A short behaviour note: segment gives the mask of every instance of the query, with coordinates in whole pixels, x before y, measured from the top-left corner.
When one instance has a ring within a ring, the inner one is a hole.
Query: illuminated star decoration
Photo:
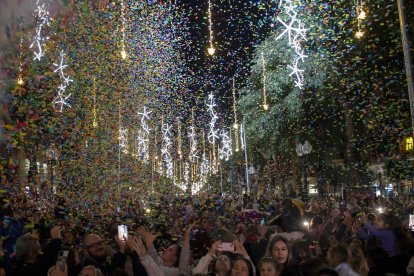
[[[148,149],[150,129],[146,121],[149,120],[149,114],[152,112],[146,110],[146,107],[144,107],[144,111],[142,113],[138,112],[138,115],[142,116],[141,117],[141,129],[143,130],[138,133],[138,144],[139,154],[144,162],[145,163],[147,163],[149,159],[149,153]]]
[[[277,40],[282,39],[286,34],[288,37],[288,42],[291,47],[295,52],[296,56],[292,65],[288,65],[288,67],[291,71],[290,76],[294,75],[295,79],[295,86],[302,89],[304,76],[303,75],[303,70],[299,68],[299,62],[304,62],[304,58],[308,57],[304,53],[304,51],[301,46],[302,41],[307,40],[305,35],[307,30],[304,28],[303,24],[298,17],[296,10],[297,5],[293,3],[295,0],[285,0],[285,3],[283,4],[283,0],[281,0],[279,6],[280,7],[283,5],[284,13],[289,16],[290,22],[285,22],[279,17],[276,19],[286,28],[282,32],[276,39]]]
[[[188,135],[188,137],[190,140],[190,149],[189,158],[192,163],[193,163],[198,159],[197,152],[197,147],[196,134],[194,124],[194,116],[192,112],[192,123],[190,127],[190,131]]]
[[[58,87],[57,95],[54,100],[53,103],[55,105],[60,105],[59,109],[61,113],[63,110],[63,106],[67,105],[67,106],[71,107],[71,106],[67,101],[71,95],[70,93],[66,94],[66,90],[69,85],[73,80],[68,77],[64,75],[64,69],[68,66],[64,64],[64,57],[65,55],[62,50],[60,53],[60,64],[54,64],[56,63],[52,64],[57,67],[54,71],[55,73],[58,72],[60,76],[63,81]]]
[[[229,134],[226,130],[222,130],[221,133],[221,138],[222,146],[219,150],[219,158],[222,160],[228,161],[232,153],[231,138],[230,140]]]
[[[173,177],[173,164],[171,154],[172,143],[171,138],[171,128],[168,124],[164,124],[163,127],[162,132],[163,130],[163,136],[164,146],[161,151],[162,155],[164,159],[166,170],[166,176],[172,179]]]
[[[48,11],[45,7],[45,2],[41,5],[39,4],[40,0],[37,0],[36,3],[37,7],[35,11],[37,15],[38,20],[36,28],[36,35],[34,36],[34,40],[30,46],[31,49],[35,44],[37,48],[38,49],[34,51],[34,56],[33,60],[39,60],[39,62],[44,55],[43,46],[45,42],[50,38],[48,37],[43,37],[42,34],[45,25],[46,26],[50,26],[50,15]]]
[[[213,157],[211,161],[211,169],[213,174],[217,173],[216,172],[216,165],[215,167],[216,161],[215,147],[216,139],[220,138],[218,137],[219,130],[215,128],[215,124],[218,118],[217,114],[213,108],[217,106],[214,101],[214,96],[215,95],[211,94],[208,96],[209,102],[207,105],[208,106],[208,110],[207,110],[210,114],[211,120],[209,124],[210,127],[209,132],[207,138],[212,147]]]

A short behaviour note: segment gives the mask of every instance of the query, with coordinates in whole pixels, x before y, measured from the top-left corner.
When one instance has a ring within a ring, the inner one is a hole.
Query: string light
[[[304,58],[308,57],[304,53],[304,51],[301,46],[302,42],[307,40],[305,34],[306,36],[307,29],[304,28],[303,24],[298,17],[296,10],[297,5],[292,2],[295,0],[285,0],[285,3],[281,0],[279,6],[280,8],[283,5],[284,13],[289,16],[290,22],[285,22],[279,17],[276,19],[286,28],[282,32],[276,39],[277,40],[282,39],[286,34],[288,37],[288,42],[291,47],[294,51],[296,55],[292,66],[288,64],[288,68],[293,71],[288,75],[290,76],[294,75],[296,79],[294,80],[295,87],[302,88],[304,79],[303,72],[304,70],[299,69],[298,66],[299,61],[304,62]]]
[[[263,85],[263,106],[264,110],[268,110],[269,107],[267,103],[266,85],[266,68],[265,63],[264,52],[261,52],[262,62],[263,80],[262,79]]]
[[[237,117],[237,112],[236,97],[235,80],[234,76],[233,78],[233,99],[233,106],[234,118],[234,122],[233,126],[235,135],[234,140],[235,138],[235,151],[238,152],[239,150],[238,132],[238,126],[239,128]]]
[[[215,124],[218,118],[217,114],[213,108],[217,106],[214,101],[214,96],[213,94],[209,94],[208,98],[210,102],[207,104],[208,108],[208,112],[210,113],[211,120],[209,124],[210,127],[208,135],[208,140],[211,145],[213,154],[210,165],[211,164],[215,164],[216,162],[216,158],[215,149],[216,139],[220,138],[218,137],[219,130],[215,128]],[[211,165],[213,175],[214,174],[216,173],[216,167],[215,165]]]
[[[194,163],[197,159],[198,158],[197,153],[197,147],[196,134],[194,124],[194,112],[192,109],[192,124],[190,127],[190,131],[188,136],[190,139],[190,151],[189,158],[192,163]]]
[[[21,34],[19,46],[19,70],[18,74],[17,83],[19,85],[23,85],[24,83],[22,76],[22,69],[23,51],[22,52],[23,44],[23,32],[22,21],[20,21]]]
[[[240,126],[240,131],[241,145],[241,149],[244,150],[245,148],[244,137],[243,139],[244,135],[244,130],[245,132],[244,127],[244,126],[242,123]]]
[[[66,101],[70,98],[71,94],[66,94],[66,90],[69,85],[73,80],[68,77],[64,75],[64,69],[68,66],[64,64],[64,57],[65,55],[62,50],[60,53],[60,63],[58,64],[54,64],[56,63],[52,64],[57,67],[54,71],[56,73],[58,71],[60,76],[63,81],[58,87],[58,92],[57,90],[58,95],[55,98],[53,102],[54,105],[60,105],[59,109],[61,113],[63,110],[63,106],[67,105],[67,106],[71,107],[71,105]]]
[[[171,128],[172,127],[167,124],[163,124],[163,130],[162,128],[163,134],[164,146],[161,151],[162,155],[164,158],[164,160],[166,168],[166,176],[170,178],[171,179],[173,179],[174,173],[173,163],[171,155],[171,149],[172,145],[171,138]]]
[[[357,15],[357,31],[355,34],[356,38],[358,38],[358,39],[363,37],[364,33],[361,29],[361,22],[366,18],[366,14],[364,10],[363,9],[363,5],[362,1],[358,0],[357,1],[356,9]]]
[[[95,129],[98,125],[97,120],[96,103],[96,89],[95,76],[93,79],[93,120],[92,125]]]
[[[178,134],[178,152],[179,158],[181,161],[182,157],[182,144],[181,129],[180,122],[179,118],[177,118],[177,122]]]
[[[149,138],[150,132],[151,130],[147,124],[147,120],[149,120],[149,114],[152,112],[146,110],[146,107],[144,107],[144,111],[142,112],[138,112],[137,114],[142,117],[141,118],[140,123],[141,121],[141,131],[138,132],[138,153],[141,157],[145,164],[146,163],[147,163],[149,159],[149,149],[148,151],[149,143]]]
[[[121,0],[121,30],[122,36],[121,47],[121,51],[120,53],[123,60],[124,58],[124,61],[127,57],[127,53],[125,47],[125,7],[124,2],[125,1]]]
[[[208,0],[208,11],[209,29],[209,39],[210,47],[208,48],[208,52],[210,55],[214,55],[215,53],[215,48],[213,46],[213,37],[212,20],[212,7],[211,0]]]
[[[45,6],[47,4],[43,3],[42,5],[39,4],[40,0],[37,0],[36,3],[37,7],[35,11],[37,15],[38,20],[36,28],[36,34],[33,42],[30,46],[31,49],[34,45],[37,47],[37,52],[35,49],[34,53],[34,57],[33,60],[37,60],[40,61],[41,59],[45,54],[43,48],[44,43],[50,38],[48,36],[44,37],[43,34],[43,30],[44,26],[50,26],[50,15],[48,11]]]
[[[223,160],[228,161],[230,158],[231,154],[232,156],[231,138],[230,140],[229,134],[226,130],[222,130],[221,132],[221,136],[222,146],[219,150],[219,156],[220,160]]]

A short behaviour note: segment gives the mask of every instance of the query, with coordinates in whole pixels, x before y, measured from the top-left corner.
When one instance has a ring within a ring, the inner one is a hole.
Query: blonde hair
[[[354,271],[358,273],[359,275],[363,276],[367,276],[369,271],[369,266],[366,258],[363,252],[359,246],[354,244],[352,246],[352,244],[347,248],[348,254],[348,262]]]

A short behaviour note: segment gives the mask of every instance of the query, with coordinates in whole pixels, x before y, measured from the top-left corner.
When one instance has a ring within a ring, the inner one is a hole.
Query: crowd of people
[[[154,195],[144,202],[131,195],[118,204],[113,203],[93,205],[75,198],[59,197],[55,199],[34,198],[27,194],[3,197],[0,231],[1,236],[0,265],[0,275],[26,276],[33,275],[66,276],[71,275],[152,275],[156,276],[195,275],[244,275],[249,276],[300,275],[304,276],[329,275],[414,275],[414,242],[409,220],[409,215],[414,213],[414,201],[408,197],[391,198],[387,199],[371,197],[359,198],[351,193],[345,199],[327,196],[311,198],[307,204],[293,193],[284,197],[264,194],[257,199],[246,196],[238,199],[222,194],[186,197],[174,195]]]

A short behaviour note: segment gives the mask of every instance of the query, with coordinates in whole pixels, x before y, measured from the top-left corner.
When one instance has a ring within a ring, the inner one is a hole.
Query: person
[[[287,198],[282,200],[281,205],[282,213],[278,216],[270,221],[270,222],[267,224],[271,226],[274,225],[280,226],[283,230],[284,232],[288,232],[288,233],[296,231],[301,231],[303,230],[301,226],[300,225],[301,213],[298,207],[294,204],[290,198]]]
[[[190,232],[195,223],[192,223],[187,229],[184,234],[183,241],[183,248],[181,249],[177,244],[173,244],[163,250],[162,254],[159,257],[154,245],[154,241],[157,235],[150,232],[143,227],[139,227],[139,233],[143,239],[147,249],[148,254],[152,257],[156,264],[160,266],[163,271],[165,275],[170,276],[169,275],[173,276],[181,274],[188,275],[189,273],[190,247]]]
[[[212,261],[216,258],[213,264],[213,273],[218,276],[223,276],[228,275],[231,270],[232,266],[232,259],[227,252],[221,252],[217,250],[222,242],[220,240],[215,242],[211,245],[207,254],[201,258],[196,266],[193,270],[193,274],[199,273],[200,274],[207,274],[209,265]]]
[[[277,276],[279,275],[281,271],[281,267],[280,264],[270,257],[263,257],[259,262],[258,269],[260,276]]]
[[[280,236],[274,236],[270,241],[267,248],[265,255],[266,257],[270,257],[273,258],[276,262],[280,264],[282,270],[291,264],[292,264],[293,260],[291,249],[289,245],[287,240],[284,237]]]
[[[393,232],[389,227],[389,223],[392,215],[386,214],[379,214],[375,220],[375,225],[368,222],[367,216],[362,217],[362,225],[365,226],[368,232],[361,227],[357,230],[358,234],[362,239],[367,240],[373,236],[378,239],[381,247],[387,253],[388,257],[392,257],[398,255],[398,246],[396,237]]]
[[[308,276],[317,276],[319,272],[320,271],[325,268],[327,268],[327,266],[320,257],[312,257],[308,259],[301,263],[301,266]]]
[[[236,260],[231,271],[231,276],[253,276],[255,275],[253,266],[250,260],[244,257],[240,257],[236,259]]]
[[[348,257],[348,262],[354,271],[358,273],[361,276],[367,276],[369,271],[368,261],[367,260],[361,248],[357,245],[351,244],[348,248],[348,253],[349,259]]]
[[[18,238],[16,242],[16,256],[17,260],[15,265],[12,270],[11,275],[15,276],[40,275],[46,275],[49,268],[53,266],[56,259],[61,248],[61,226],[54,226],[50,232],[51,240],[44,248],[43,252],[40,244],[37,238],[33,237],[30,233],[24,235]]]
[[[330,267],[334,268],[337,273],[341,276],[358,276],[358,273],[354,271],[348,262],[348,258],[349,258],[347,249],[341,245],[337,245],[332,247],[331,247],[328,252],[327,258],[328,264]]]
[[[104,241],[99,235],[95,234],[87,234],[84,239],[84,248],[83,252],[85,257],[81,266],[82,267],[88,266],[92,265],[100,269],[102,273],[107,274],[117,268],[123,268],[125,264],[126,260],[126,256],[125,252],[126,250],[126,243],[122,241],[116,234],[115,240],[120,250],[120,252],[115,253],[112,258],[111,263],[107,262],[108,253],[106,249],[106,245]]]

